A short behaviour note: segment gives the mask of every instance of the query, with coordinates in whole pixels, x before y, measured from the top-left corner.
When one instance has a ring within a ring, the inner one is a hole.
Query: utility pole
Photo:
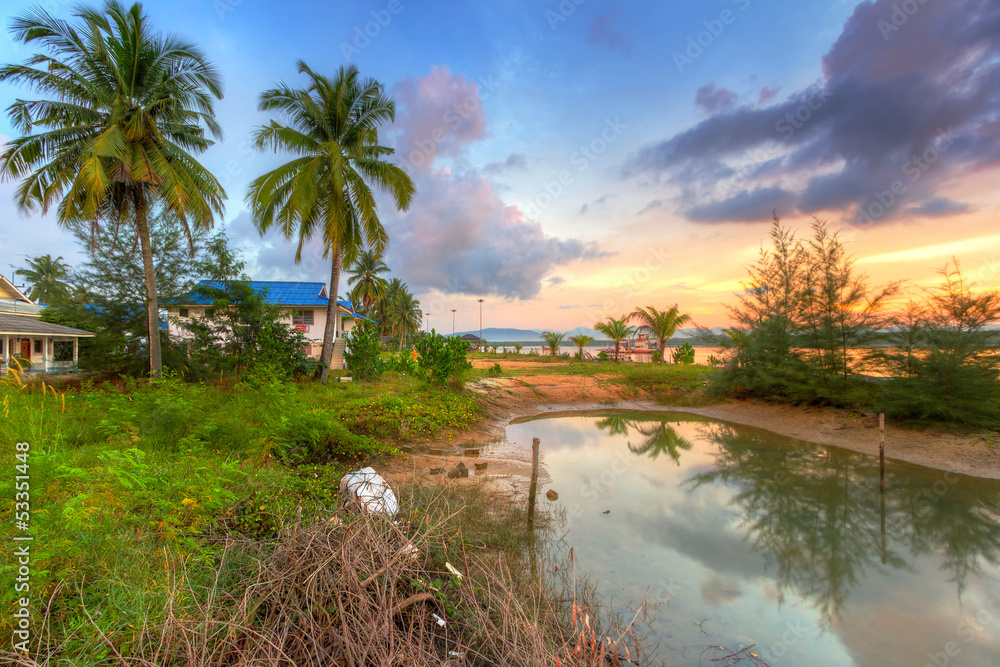
[[[477,300],[480,305],[480,345],[482,341],[483,327],[483,316],[482,312],[483,304],[485,300],[484,298],[481,298]]]
[[[452,308],[451,311],[453,314],[453,336],[455,335],[456,331],[455,323],[456,311],[457,309]]]

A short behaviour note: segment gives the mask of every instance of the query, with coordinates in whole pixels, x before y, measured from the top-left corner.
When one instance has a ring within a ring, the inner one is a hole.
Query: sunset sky
[[[276,280],[328,280],[329,269],[317,245],[295,266],[293,246],[276,237],[258,237],[242,198],[248,181],[288,158],[248,150],[250,131],[267,118],[256,110],[259,93],[280,81],[302,86],[296,59],[330,75],[345,61],[383,82],[398,102],[397,120],[382,136],[417,183],[418,194],[408,213],[397,213],[386,199],[380,213],[391,237],[386,262],[420,297],[432,325],[450,332],[452,307],[457,309],[458,330],[479,328],[478,298],[485,297],[485,326],[566,330],[649,304],[664,308],[675,302],[704,326],[727,325],[725,307],[759,248],[774,208],[789,225],[806,227],[814,215],[844,229],[862,268],[876,280],[907,279],[924,286],[953,254],[981,285],[1000,286],[1000,4],[992,0],[703,0],[696,3],[508,0],[480,3],[389,0],[342,2],[231,0],[151,0],[143,4],[157,26],[198,42],[223,73],[225,97],[216,107],[226,137],[201,157],[224,183],[229,196],[225,217],[217,222],[243,250],[252,278]],[[18,214],[10,182],[0,184],[0,269],[7,275],[28,256],[50,253],[75,263],[81,257],[71,237],[49,217]],[[0,38],[0,62],[21,62],[33,51]],[[43,0],[41,6],[68,18],[73,2]],[[30,92],[0,86],[2,107]],[[0,120],[0,142],[15,134],[5,114]],[[7,0],[7,16],[37,3]]]

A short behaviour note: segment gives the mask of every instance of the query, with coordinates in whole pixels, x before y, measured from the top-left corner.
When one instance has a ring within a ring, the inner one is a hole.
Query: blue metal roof
[[[288,306],[306,306],[329,307],[329,302],[325,283],[319,282],[263,281],[250,281],[251,288],[265,295],[267,302],[275,305]],[[208,301],[202,297],[189,295],[184,300],[191,304],[208,305]],[[353,303],[348,300],[338,300],[337,304],[353,314]],[[199,281],[200,285],[213,288],[221,288],[221,283],[217,281],[206,281]]]

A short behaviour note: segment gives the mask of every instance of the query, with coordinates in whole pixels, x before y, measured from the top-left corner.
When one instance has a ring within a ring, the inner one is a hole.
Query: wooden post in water
[[[533,521],[535,508],[535,504],[537,492],[537,484],[539,461],[540,438],[533,438],[532,443],[532,470],[529,491],[528,518],[529,527],[533,527]]]
[[[880,509],[881,531],[881,562],[884,566],[887,561],[886,536],[886,518],[885,497],[885,493],[880,493]]]
[[[880,492],[885,493],[885,460],[884,456],[885,446],[885,414],[881,412],[879,416],[880,438],[880,448],[879,452],[880,466]]]

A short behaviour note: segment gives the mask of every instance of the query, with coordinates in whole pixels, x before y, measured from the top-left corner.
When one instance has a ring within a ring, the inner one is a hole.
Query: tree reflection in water
[[[610,415],[597,422],[597,426],[613,435],[622,435],[627,436],[633,431],[643,438],[636,444],[628,442],[628,449],[635,454],[647,456],[651,459],[655,459],[665,452],[678,466],[680,462],[680,450],[690,450],[693,446],[691,442],[680,436],[676,432],[670,425],[664,422],[642,421],[630,419],[625,415]]]
[[[802,597],[812,600],[827,624],[838,616],[848,597],[868,569],[883,565],[883,538],[878,466],[872,457],[840,449],[781,442],[773,433],[723,424],[701,424],[702,433],[718,446],[713,469],[693,476],[684,483],[693,489],[722,482],[734,492],[730,505],[739,508],[747,536],[768,565],[782,591],[792,588]],[[1000,563],[1000,498],[990,481],[894,463],[887,465],[887,489],[885,499],[885,565],[891,568],[911,568],[916,557],[934,552],[955,583],[960,597],[969,574],[980,575],[982,563]]]

